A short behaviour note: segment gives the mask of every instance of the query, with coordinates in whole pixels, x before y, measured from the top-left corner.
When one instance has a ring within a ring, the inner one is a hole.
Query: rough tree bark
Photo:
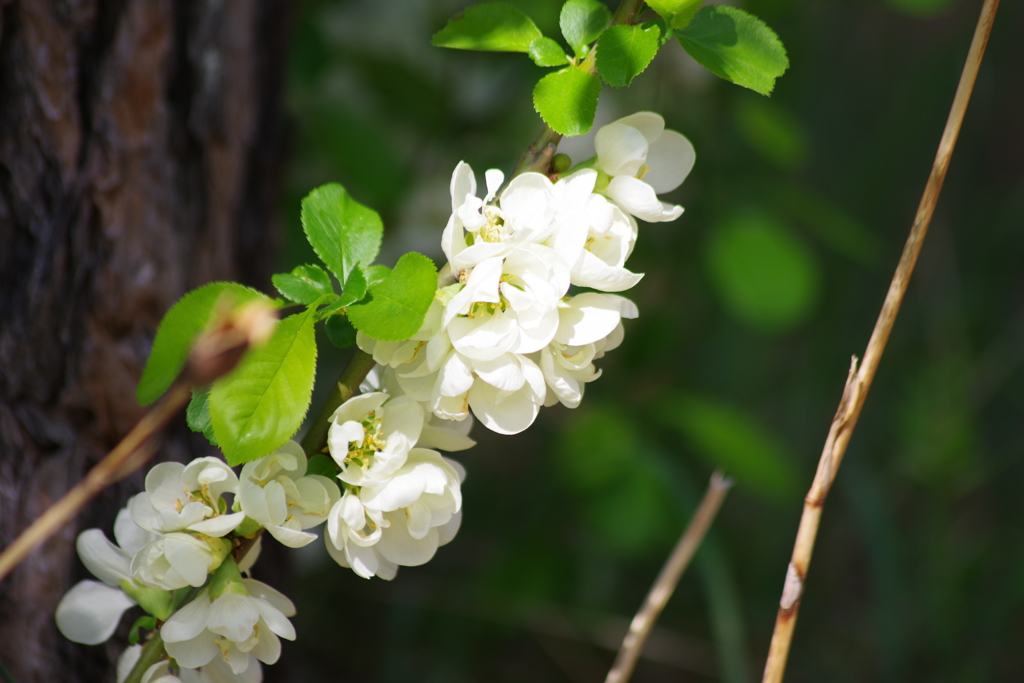
[[[0,0],[0,548],[79,478],[141,415],[133,394],[160,316],[185,290],[215,279],[235,279],[262,287],[275,257],[275,208],[283,153],[280,93],[291,3],[283,0]],[[74,539],[81,527],[100,526],[109,532],[117,508],[142,485],[139,473],[99,500],[71,527],[38,550],[0,586],[0,659],[17,683],[112,680],[109,650],[77,646],[60,638],[51,615],[62,593],[85,574],[75,558]],[[168,436],[158,457],[180,459],[210,453],[183,428]]]

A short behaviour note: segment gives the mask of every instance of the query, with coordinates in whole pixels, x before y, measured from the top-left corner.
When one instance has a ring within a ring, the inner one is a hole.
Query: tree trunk
[[[184,291],[215,279],[233,279],[264,286],[276,254],[275,213],[283,154],[280,94],[291,3],[287,0],[0,0],[0,547],[4,547],[126,433],[142,413],[133,396],[159,319]],[[74,581],[87,576],[75,557],[74,540],[80,529],[99,525],[109,536],[115,512],[141,484],[139,473],[106,493],[77,520],[29,557],[0,587],[0,659],[17,683],[112,680],[111,648],[77,646],[62,639],[52,617],[57,602]],[[183,459],[211,453],[181,425],[166,437],[158,459]]]

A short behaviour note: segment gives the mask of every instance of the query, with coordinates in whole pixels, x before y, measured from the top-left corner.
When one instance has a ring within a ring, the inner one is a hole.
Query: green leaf
[[[687,26],[701,7],[702,0],[650,0],[646,3],[664,19],[668,22],[671,28],[681,29]]]
[[[569,58],[557,42],[550,38],[545,37],[541,37],[531,43],[529,49],[529,54],[534,63],[540,66],[545,67],[560,66],[569,63]]]
[[[612,20],[612,15],[605,5],[597,0],[567,0],[561,10],[559,21],[561,31],[565,39],[578,57],[584,56],[588,50],[588,45],[599,37]]]
[[[676,36],[683,47],[697,62],[719,77],[755,91],[763,95],[770,95],[777,79],[789,68],[789,61],[784,47],[776,34],[760,19],[734,7],[722,5],[704,6],[686,27],[675,31]]]
[[[148,405],[157,400],[172,384],[185,364],[192,345],[200,333],[204,331],[210,322],[216,306],[235,307],[250,300],[261,299],[270,302],[269,298],[257,291],[233,282],[214,282],[201,287],[186,294],[168,310],[158,328],[150,355],[136,391],[137,399],[140,405]]]
[[[327,294],[333,294],[334,290],[329,276],[323,269],[315,265],[302,265],[292,270],[290,274],[276,274],[272,276],[273,285],[284,297],[294,302],[309,305]]]
[[[309,406],[313,384],[317,352],[314,334],[314,311],[308,310],[281,320],[268,343],[246,355],[234,371],[214,384],[209,397],[210,416],[216,437],[229,464],[235,466],[266,455],[283,444],[298,430]]]
[[[813,253],[782,224],[767,215],[751,212],[736,216],[713,231],[706,256],[712,283],[728,308],[736,317],[765,332],[780,333],[793,328],[809,315],[818,299],[821,279],[818,265]]]
[[[644,71],[656,54],[661,44],[661,28],[652,22],[641,26],[614,26],[605,31],[599,39],[596,60],[597,71],[605,82],[615,87],[627,86],[637,75]]]
[[[325,331],[330,341],[339,348],[346,348],[356,343],[356,330],[346,316],[340,315],[332,315],[325,320]]]
[[[129,631],[128,641],[131,646],[137,645],[140,640],[140,635],[139,630],[142,629],[149,631],[156,629],[156,618],[151,616],[141,616],[134,622]]]
[[[340,306],[347,306],[360,300],[365,296],[368,290],[367,278],[362,269],[354,269],[344,285],[343,293],[339,298]]]
[[[774,437],[743,411],[738,408],[710,399],[691,396],[678,396],[665,399],[658,412],[658,417],[668,425],[675,428],[689,440],[699,455],[717,467],[722,467],[727,475],[736,479],[739,484],[772,499],[786,500],[796,493],[798,488],[798,476],[793,457]]]
[[[306,236],[317,255],[341,282],[346,282],[354,268],[372,263],[379,250],[383,232],[383,225],[379,215],[371,209],[355,201],[340,184],[332,183],[314,189],[301,203],[301,220]]]
[[[382,282],[388,278],[392,272],[390,268],[384,265],[375,265],[364,269],[364,274],[368,288],[372,288],[373,286]]]
[[[187,423],[191,430],[203,433],[213,446],[218,446],[213,430],[209,410],[209,395],[210,387],[193,388],[192,397],[186,411],[186,417]]]
[[[422,254],[411,252],[402,256],[386,279],[370,284],[371,301],[365,304],[352,305],[348,309],[348,316],[353,326],[373,338],[384,341],[396,341],[408,339],[418,331],[433,300],[437,287],[437,271],[432,261]]]
[[[600,78],[596,75],[575,67],[569,67],[546,76],[537,83],[533,95],[534,107],[548,125],[558,132],[566,136],[576,136],[586,134],[593,125],[601,84]]]
[[[469,7],[462,13],[452,18],[443,29],[434,34],[431,41],[433,45],[446,48],[489,51],[528,52],[531,43],[543,35],[531,19],[515,7],[502,3],[487,3]]]
[[[307,464],[306,475],[318,475],[333,479],[339,474],[339,468],[333,459],[323,454],[317,454],[308,458]]]

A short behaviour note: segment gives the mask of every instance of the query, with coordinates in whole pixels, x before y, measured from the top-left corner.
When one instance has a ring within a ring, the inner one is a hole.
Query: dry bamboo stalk
[[[821,455],[815,477],[805,501],[792,556],[787,572],[762,683],[781,683],[784,673],[802,595],[824,504],[851,437],[898,313],[937,202],[991,30],[999,0],[985,0],[935,159],[908,238],[861,363],[853,357],[843,394]]]
[[[633,619],[615,661],[606,678],[605,683],[626,683],[633,671],[647,637],[671,596],[682,575],[702,541],[717,513],[732,483],[723,477],[722,472],[716,471],[712,476],[704,498],[652,586],[641,607]]]

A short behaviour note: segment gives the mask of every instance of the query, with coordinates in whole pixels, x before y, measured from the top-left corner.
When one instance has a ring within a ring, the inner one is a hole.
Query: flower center
[[[364,438],[360,443],[352,442],[345,460],[346,463],[352,463],[364,469],[368,468],[372,461],[374,455],[386,448],[386,441],[383,436],[382,427],[382,418],[377,416],[375,411],[371,411],[367,417],[361,423],[364,430]]]

